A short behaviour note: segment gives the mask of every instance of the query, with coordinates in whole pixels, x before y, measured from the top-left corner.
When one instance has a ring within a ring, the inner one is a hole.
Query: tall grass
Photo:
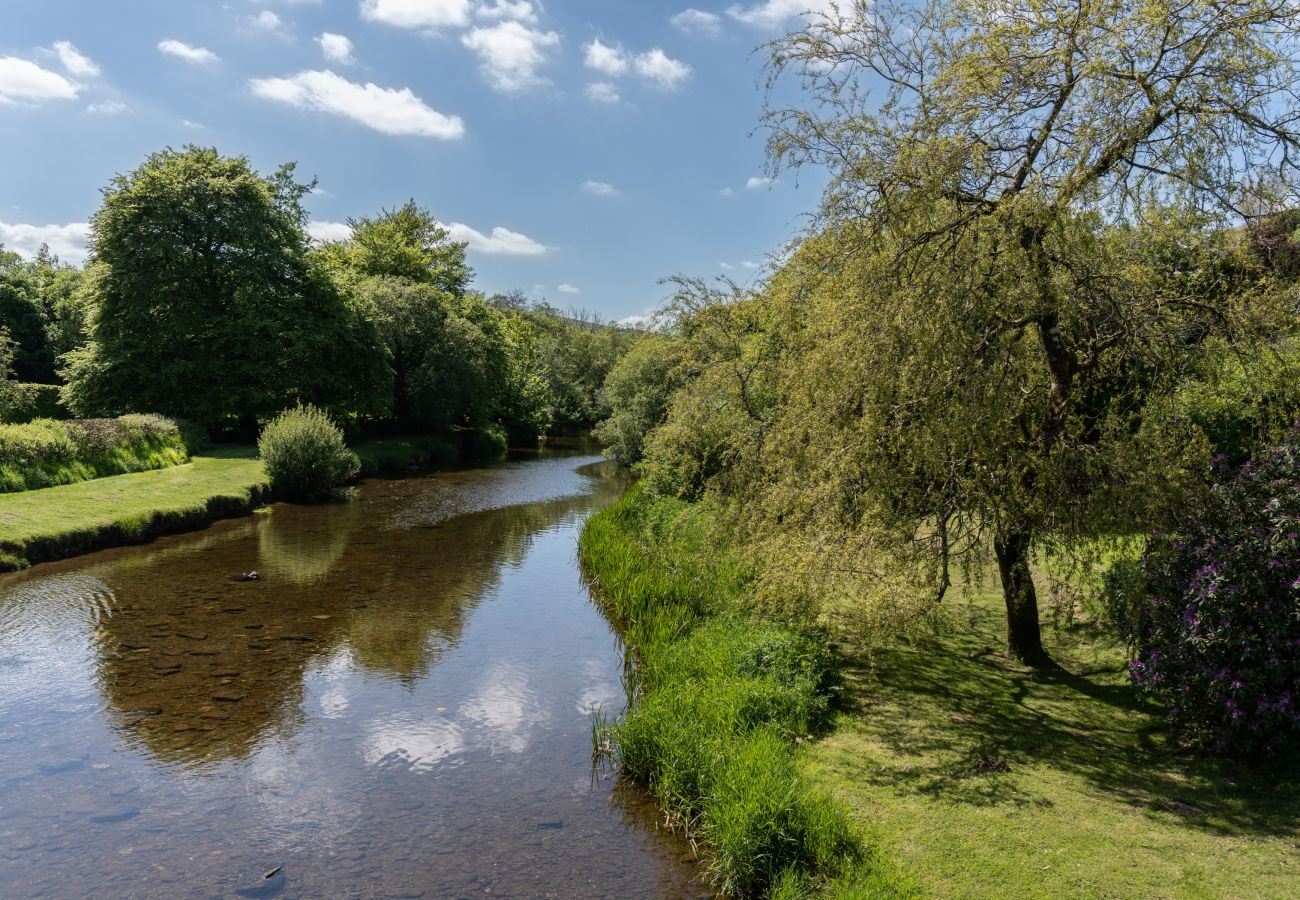
[[[102,477],[162,468],[187,462],[189,454],[177,423],[155,415],[127,415],[118,418],[59,421],[48,419],[37,419],[24,424],[0,424],[0,493],[10,493],[79,482]]]
[[[723,893],[749,897],[800,897],[827,892],[848,896],[892,897],[910,894],[908,884],[852,829],[844,812],[828,798],[812,789],[797,770],[795,742],[822,727],[837,680],[835,661],[816,632],[793,625],[757,621],[744,610],[746,574],[710,541],[711,517],[707,506],[651,497],[635,486],[617,505],[590,518],[580,538],[580,555],[597,594],[620,624],[635,661],[629,677],[630,709],[621,721],[595,732],[594,741],[608,741],[623,772],[648,786],[677,825],[703,843],[715,887]]]

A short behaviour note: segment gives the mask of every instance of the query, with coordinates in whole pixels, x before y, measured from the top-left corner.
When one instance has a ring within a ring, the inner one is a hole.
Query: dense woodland
[[[533,441],[549,432],[584,430],[606,414],[600,391],[605,376],[636,334],[514,295],[486,296],[474,290],[464,244],[458,243],[416,202],[351,221],[352,235],[345,241],[320,244],[309,239],[302,200],[313,185],[297,181],[291,164],[266,177],[254,171],[243,157],[223,157],[215,149],[193,147],[156,153],[134,171],[113,179],[93,220],[90,258],[84,269],[67,265],[43,251],[30,261],[0,250],[0,325],[7,333],[9,406],[31,416],[33,384],[56,384],[63,409],[79,418],[153,412],[214,433],[248,438],[275,413],[301,402],[317,405],[352,430],[370,433],[438,433],[473,430],[493,444]]]

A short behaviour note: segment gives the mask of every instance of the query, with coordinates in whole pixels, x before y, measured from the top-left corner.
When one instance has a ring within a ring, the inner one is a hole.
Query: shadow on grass
[[[854,722],[891,755],[852,773],[843,761],[837,764],[845,777],[865,780],[900,793],[922,794],[952,803],[1008,807],[1052,806],[1054,800],[1017,774],[1035,767],[1082,777],[1100,799],[1125,804],[1164,821],[1219,834],[1278,835],[1300,831],[1300,766],[1261,768],[1230,760],[1203,758],[1176,746],[1166,734],[1161,709],[1140,697],[1128,683],[1121,648],[1085,630],[1047,632],[1059,669],[1038,672],[1021,666],[1001,650],[1003,622],[999,608],[985,599],[955,605],[955,619],[938,632],[867,657],[849,657],[843,701],[854,711]]]

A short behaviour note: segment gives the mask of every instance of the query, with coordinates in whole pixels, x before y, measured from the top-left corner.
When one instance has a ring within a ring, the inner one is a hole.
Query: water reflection
[[[587,761],[590,705],[617,703],[619,660],[608,627],[588,603],[574,567],[574,542],[581,517],[615,497],[622,486],[605,467],[582,460],[552,458],[491,468],[367,484],[349,504],[316,507],[278,506],[267,514],[150,546],[101,554],[0,581],[0,894],[175,896],[179,888],[219,895],[245,890],[336,895],[463,896],[490,888],[498,895],[696,895],[682,847],[655,834],[654,816],[631,795],[591,788]],[[264,885],[255,876],[275,864],[285,868]],[[257,581],[234,579],[257,568]]]

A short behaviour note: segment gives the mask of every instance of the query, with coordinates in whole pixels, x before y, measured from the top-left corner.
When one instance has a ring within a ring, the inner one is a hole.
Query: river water
[[[622,647],[580,582],[575,541],[584,516],[614,500],[624,485],[598,457],[556,454],[480,468],[364,483],[350,502],[318,506],[275,505],[269,512],[141,547],[108,551],[0,578],[0,897],[705,897],[687,847],[657,826],[657,813],[638,791],[591,772],[591,708],[621,709]],[[235,580],[255,569],[258,580]]]

